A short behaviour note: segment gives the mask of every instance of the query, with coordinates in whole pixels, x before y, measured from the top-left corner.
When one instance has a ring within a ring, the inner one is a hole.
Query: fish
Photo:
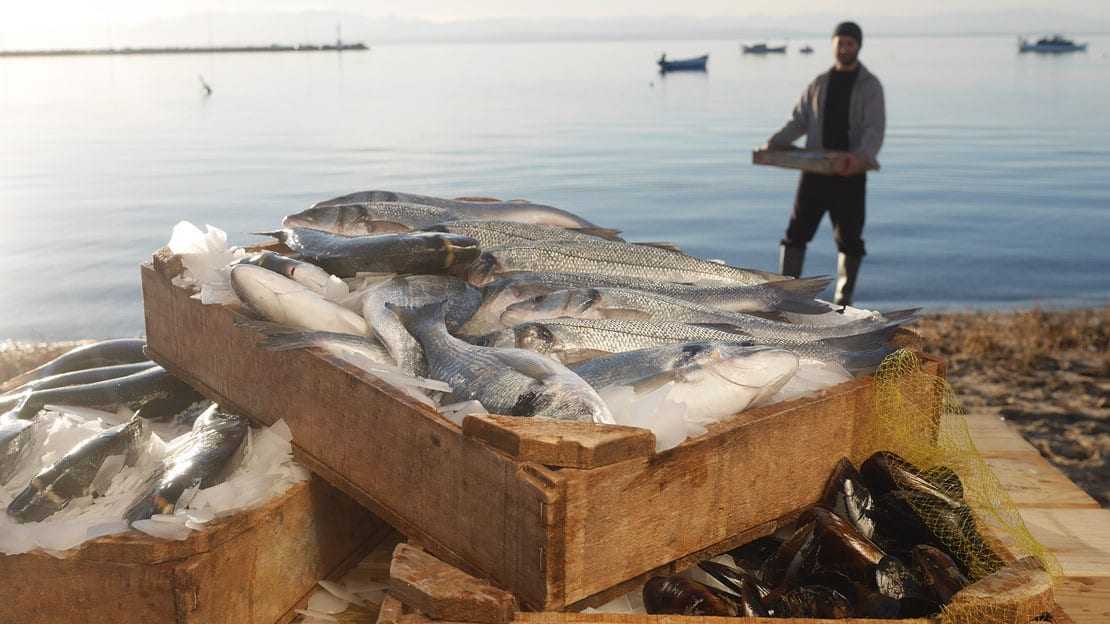
[[[270,270],[282,275],[306,287],[330,300],[337,300],[347,295],[349,291],[345,283],[318,266],[269,251],[264,251],[241,258],[234,264],[250,264]]]
[[[749,285],[792,279],[781,275],[753,269],[740,268],[654,247],[604,240],[577,241],[548,241],[486,249],[466,272],[467,280],[480,287],[506,273],[520,271],[543,272],[584,273],[700,285],[724,284]]]
[[[133,417],[129,422],[107,429],[81,442],[62,457],[35,476],[22,492],[13,499],[7,509],[7,514],[19,523],[36,522],[43,520],[66,507],[72,500],[93,494],[94,482],[108,459],[114,456],[124,456],[124,465],[130,466],[136,463],[145,442],[149,437],[150,432],[141,418]]]
[[[529,244],[541,241],[566,240],[599,240],[599,237],[576,230],[554,225],[515,222],[499,220],[495,221],[483,220],[459,220],[434,225],[423,229],[423,231],[445,232],[470,237],[478,241],[482,248],[488,248],[519,244]]]
[[[302,212],[284,217],[282,224],[284,228],[308,228],[345,236],[359,236],[405,232],[429,227],[442,223],[456,220],[458,215],[446,208],[395,201],[371,201],[360,203],[317,205]]]
[[[649,392],[671,381],[675,386],[668,392],[668,400],[685,404],[687,410],[685,417],[688,421],[702,423],[714,422],[744,410],[749,406],[775,394],[798,369],[798,356],[784,350],[744,346],[728,343],[693,342],[659,346],[600,357],[569,367],[598,391],[614,386],[632,386],[637,394]]]
[[[758,341],[738,333],[684,323],[619,320],[598,320],[561,318],[519,324],[507,329],[467,338],[475,344],[489,346],[513,346],[532,350],[546,354],[566,364],[572,364],[603,355],[680,342],[707,341],[757,346]],[[869,336],[865,338],[829,338],[809,343],[781,346],[799,356],[830,363],[856,373],[874,370],[892,350],[880,343],[881,336]],[[849,350],[861,344],[869,350],[863,351]]]
[[[378,190],[369,190],[346,195],[314,204],[313,209],[339,206],[360,205],[381,202],[393,202],[443,208],[452,212],[454,218],[440,220],[494,220],[551,225],[579,230],[601,237],[617,236],[618,231],[597,226],[589,221],[568,211],[545,205],[516,200],[506,202],[496,201],[471,201]]]
[[[156,365],[151,360],[145,360],[139,362],[91,368],[53,375],[30,381],[0,396],[0,400],[8,398],[12,395],[21,394],[27,390],[41,390],[74,385],[78,385],[122,377],[148,369]]]
[[[394,277],[369,288],[365,293],[362,304],[363,315],[398,367],[410,375],[421,376],[426,375],[426,364],[422,350],[416,340],[407,331],[393,312],[385,308],[386,302],[411,308],[438,301],[447,301],[445,324],[449,331],[456,330],[472,316],[481,303],[480,291],[463,280],[447,276],[427,275]]]
[[[139,339],[114,339],[76,347],[50,361],[0,384],[0,390],[5,392],[29,382],[49,376],[90,368],[145,361],[149,358],[144,354],[145,340]]]
[[[817,316],[828,313],[829,305],[812,300],[831,282],[831,278],[823,277],[787,280],[747,286],[721,285],[704,287],[639,278],[572,273],[517,272],[500,277],[482,287],[482,305],[462,332],[467,334],[478,335],[504,328],[499,319],[508,306],[532,297],[564,289],[601,287],[626,288],[665,295],[722,310],[763,314],[766,318],[778,318],[789,312]]]
[[[355,277],[359,273],[399,273],[430,274],[443,273],[458,266],[467,266],[478,257],[480,250],[478,242],[471,238],[448,233],[430,232],[415,232],[348,237],[306,228],[292,228],[256,234],[271,236],[282,242],[302,259],[319,266],[329,273],[341,278]]]
[[[812,326],[778,322],[742,313],[726,312],[669,296],[622,288],[580,288],[552,292],[510,305],[501,316],[501,322],[509,326],[530,321],[566,317],[572,318],[655,321],[673,321],[716,328],[749,336],[761,344],[776,345],[797,345],[828,338],[843,338],[880,332],[890,335],[902,322],[876,324],[870,318],[834,326]]]
[[[276,273],[254,265],[235,265],[230,271],[230,283],[238,298],[266,320],[309,330],[326,331],[366,336],[370,333],[369,325],[361,315],[325,299],[317,293],[294,281]]]
[[[40,411],[40,406],[29,402],[30,391],[25,391],[16,405],[10,410],[0,416],[0,485],[7,483],[18,470],[22,461],[33,444],[38,428],[34,418]]]
[[[408,308],[386,303],[386,308],[395,312],[405,327],[419,342],[424,351],[430,377],[448,383],[454,391],[443,399],[444,405],[477,399],[490,413],[514,416],[533,416],[611,424],[615,424],[615,420],[603,400],[589,384],[564,366],[532,351],[522,349],[476,346],[450,335],[445,326],[446,303],[438,302],[415,308]]]
[[[192,429],[181,442],[175,441],[152,482],[127,510],[124,516],[129,523],[150,518],[154,514],[172,514],[183,491],[193,487],[208,488],[223,482],[238,466],[248,429],[247,421],[240,416],[221,411],[217,405],[212,405],[196,419]]]
[[[150,401],[175,397],[197,397],[196,391],[161,367],[156,365],[139,372],[125,376],[91,383],[40,390],[32,390],[27,400],[36,406],[54,405],[86,407],[112,411],[124,408],[134,411]],[[14,399],[0,400],[0,408],[9,405]]]

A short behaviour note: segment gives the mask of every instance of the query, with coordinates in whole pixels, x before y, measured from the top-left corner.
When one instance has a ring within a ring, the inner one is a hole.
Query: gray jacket
[[[882,86],[878,78],[861,63],[859,67],[859,74],[852,89],[849,107],[849,150],[859,156],[871,168],[877,169],[879,165],[877,157],[883,142],[885,131],[885,106]],[[767,141],[770,146],[784,148],[803,135],[806,135],[805,150],[822,150],[823,115],[830,71],[816,77],[803,92],[785,125]]]

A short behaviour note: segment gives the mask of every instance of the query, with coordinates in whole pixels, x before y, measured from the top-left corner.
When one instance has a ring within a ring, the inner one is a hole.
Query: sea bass
[[[32,370],[19,375],[0,385],[0,391],[7,391],[34,380],[49,376],[90,368],[138,362],[148,359],[143,351],[146,342],[141,339],[114,339],[77,347]]]
[[[471,221],[464,220],[438,224],[424,229],[424,231],[446,232],[470,237],[478,240],[482,248],[488,248],[520,244],[530,244],[540,241],[565,240],[599,240],[599,237],[576,230],[552,225],[499,221]]]
[[[394,313],[385,307],[386,303],[407,307],[417,307],[439,301],[447,301],[446,324],[449,332],[456,330],[472,316],[481,303],[481,291],[460,279],[446,276],[426,275],[394,277],[369,288],[364,296],[362,307],[363,315],[386,348],[399,368],[412,375],[421,376],[426,375],[426,365],[422,350],[417,342],[408,332]]]
[[[316,265],[291,258],[269,251],[265,251],[247,256],[238,260],[235,264],[250,264],[270,270],[303,285],[331,301],[336,301],[346,296],[349,292],[346,283]]]
[[[581,288],[557,291],[529,299],[509,306],[501,317],[502,323],[508,326],[530,321],[566,317],[571,318],[657,321],[673,321],[691,324],[715,326],[726,331],[734,331],[751,337],[761,344],[796,345],[827,338],[854,336],[886,327],[886,323],[865,319],[839,325],[811,326],[778,322],[742,313],[728,312],[660,294],[621,288]]]
[[[306,228],[292,228],[259,234],[272,236],[286,245],[302,259],[319,266],[328,272],[341,278],[352,277],[361,272],[374,273],[403,273],[426,274],[443,273],[457,266],[466,266],[478,257],[480,249],[477,241],[468,237],[436,232],[419,232],[348,237]]]
[[[191,487],[207,488],[221,483],[237,468],[242,456],[243,442],[246,437],[248,426],[245,420],[239,416],[220,411],[216,405],[212,405],[196,419],[193,428],[183,441],[174,441],[154,482],[132,505],[125,514],[126,521],[131,522],[147,519],[156,514],[172,514],[183,491]]]
[[[482,287],[482,305],[460,332],[469,335],[478,335],[502,329],[501,314],[512,304],[563,289],[600,287],[627,288],[666,295],[723,310],[754,313],[773,318],[786,314],[784,310],[797,311],[799,319],[808,313],[819,316],[832,310],[829,306],[812,299],[831,282],[830,278],[821,277],[786,280],[748,286],[735,285],[695,286],[637,278],[576,273],[520,272],[500,277]]]
[[[141,418],[134,417],[129,422],[110,428],[83,441],[50,466],[41,471],[21,493],[14,498],[7,508],[7,513],[20,523],[41,521],[67,506],[72,500],[93,494],[94,481],[109,458],[116,456],[124,456],[123,465],[135,465],[149,432]]]
[[[376,201],[339,205],[318,206],[283,218],[282,227],[293,229],[302,228],[318,230],[344,236],[361,236],[405,232],[421,229],[458,218],[454,212],[446,208],[392,201]]]
[[[4,414],[0,414],[0,485],[5,484],[18,470],[20,464],[33,443],[36,435],[39,430],[38,423],[34,419],[40,411],[40,407],[28,401],[31,392],[27,391],[22,394],[20,400],[14,408]]]
[[[49,405],[80,406],[115,411],[122,407],[135,411],[145,404],[158,399],[180,398],[191,401],[199,397],[195,390],[160,367],[155,365],[140,372],[113,379],[84,384],[31,391],[28,401],[38,407]],[[0,400],[0,407],[7,407],[19,400],[11,397]]]
[[[686,405],[686,420],[699,423],[713,422],[743,410],[752,404],[774,395],[798,369],[798,356],[785,350],[708,342],[693,342],[667,345],[609,355],[571,366],[574,371],[599,391],[615,386],[631,386],[636,394],[648,393],[668,383],[674,383],[668,395],[668,400]]]
[[[478,286],[487,284],[503,274],[520,271],[541,272],[583,273],[702,285],[722,284],[749,285],[791,279],[780,275],[757,270],[734,267],[655,247],[603,240],[589,241],[548,241],[526,245],[504,246],[485,250],[467,272],[467,280]]]
[[[127,376],[156,366],[151,360],[145,360],[140,362],[91,368],[53,375],[30,381],[4,394],[0,399],[8,398],[14,394],[20,394],[27,390],[41,390],[90,383]]]
[[[472,345],[448,334],[444,320],[446,305],[442,302],[416,308],[404,308],[386,304],[387,309],[395,311],[401,321],[423,348],[430,376],[450,385],[453,391],[442,400],[446,404],[477,400],[491,413],[517,416],[535,416],[613,424],[614,420],[605,403],[591,386],[564,366],[536,353],[522,349],[485,347]]]
[[[234,266],[229,276],[232,288],[241,300],[267,320],[310,330],[327,331],[367,336],[371,330],[362,316],[326,299],[303,285],[264,268],[247,264]]]
[[[552,225],[567,228],[576,229],[599,236],[616,236],[617,231],[600,227],[570,212],[549,206],[516,200],[507,202],[495,201],[470,201],[377,190],[370,190],[351,194],[314,204],[313,209],[340,206],[370,204],[378,202],[394,202],[441,208],[451,211],[453,217],[440,221],[463,220],[493,220]]]

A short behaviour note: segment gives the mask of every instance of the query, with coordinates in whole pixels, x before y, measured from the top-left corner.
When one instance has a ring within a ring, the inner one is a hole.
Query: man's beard
[[[858,58],[858,53],[849,54],[845,53],[837,55],[837,60],[841,65],[848,66],[855,64]]]

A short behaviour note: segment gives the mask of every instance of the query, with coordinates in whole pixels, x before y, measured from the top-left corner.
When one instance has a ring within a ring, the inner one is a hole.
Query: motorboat
[[[810,45],[806,44],[799,49],[800,54],[810,54],[814,52],[814,50]]]
[[[1057,34],[1050,37],[1043,37],[1034,42],[1030,42],[1024,38],[1019,38],[1019,51],[1023,53],[1027,52],[1048,53],[1057,53],[1086,51],[1087,47],[1087,43],[1078,44],[1062,35]]]
[[[680,71],[705,71],[708,59],[708,54],[697,57],[668,60],[665,53],[657,61],[661,72]]]
[[[741,45],[744,54],[758,54],[781,53],[785,53],[787,47],[785,44],[780,46],[769,46],[765,43],[760,42],[752,45],[742,44]]]

